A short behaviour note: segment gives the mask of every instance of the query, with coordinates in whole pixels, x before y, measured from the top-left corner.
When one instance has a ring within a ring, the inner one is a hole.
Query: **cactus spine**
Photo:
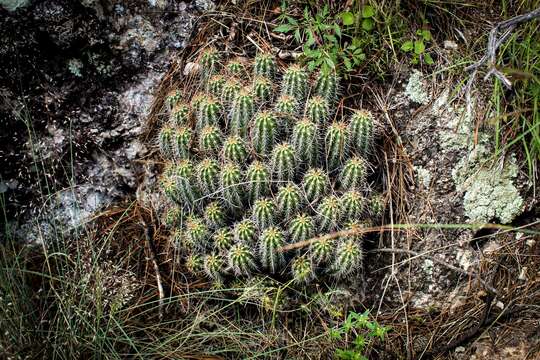
[[[282,143],[275,147],[272,153],[272,171],[276,177],[278,181],[292,180],[295,174],[296,166],[296,162],[295,158],[294,149],[290,144],[286,143]]]
[[[223,154],[225,159],[234,162],[239,163],[243,163],[246,159],[248,155],[246,144],[243,139],[239,136],[234,135],[229,137],[225,140],[223,146]]]
[[[302,196],[298,187],[294,183],[290,182],[285,185],[279,188],[276,198],[277,204],[278,209],[281,215],[283,215],[285,219],[290,219],[300,208],[302,204]]]
[[[261,197],[267,195],[269,191],[270,181],[270,176],[269,172],[267,168],[263,163],[258,161],[254,161],[247,169],[246,180],[248,191],[249,199],[251,204]]]
[[[295,149],[298,160],[307,167],[316,165],[318,158],[318,129],[316,124],[312,121],[308,119],[303,119],[294,126],[292,137],[292,143]]]
[[[259,256],[260,256],[262,265],[274,274],[282,266],[285,260],[283,254],[279,250],[285,243],[284,235],[280,229],[276,227],[271,227],[264,230],[261,235],[259,247]]]
[[[277,68],[277,65],[274,56],[268,53],[261,52],[256,55],[254,62],[254,74],[257,76],[262,76],[270,78],[273,78]]]
[[[208,86],[209,91],[212,95],[216,97],[220,97],[222,94],[223,90],[226,80],[222,75],[214,75],[209,79]]]
[[[208,246],[209,237],[210,235],[209,230],[204,221],[200,217],[190,216],[186,221],[186,228],[185,233],[188,240],[192,243],[194,247],[200,251],[204,251]]]
[[[347,125],[343,122],[334,122],[329,126],[327,130],[325,139],[326,153],[326,159],[329,170],[334,170],[340,167],[344,161],[347,154],[347,136],[348,138]]]
[[[341,207],[343,211],[343,219],[347,221],[354,221],[358,220],[361,216],[364,210],[364,205],[365,201],[362,195],[359,191],[354,190],[350,190],[342,195],[341,200]]]
[[[226,220],[224,208],[217,202],[215,201],[208,204],[205,208],[204,213],[204,217],[208,226],[213,229],[216,229],[224,225]]]
[[[310,247],[310,251],[313,259],[316,263],[321,263],[328,262],[332,257],[334,253],[334,249],[335,245],[331,239],[323,238],[318,241],[314,242]]]
[[[161,153],[164,157],[169,158],[173,156],[173,139],[175,131],[174,128],[166,126],[161,129],[158,135],[158,142],[159,148]]]
[[[255,79],[253,87],[256,98],[261,102],[263,102],[271,100],[272,92],[272,84],[270,80],[268,78],[259,76]]]
[[[223,191],[223,195],[228,204],[232,210],[236,211],[242,208],[242,189],[241,185],[242,179],[242,174],[240,169],[238,165],[231,163],[227,163],[222,167],[221,178],[221,187]]]
[[[293,218],[290,222],[289,229],[289,233],[293,242],[297,242],[306,240],[313,237],[315,234],[315,224],[312,217],[306,214],[300,214]]]
[[[295,98],[299,101],[303,101],[306,95],[307,91],[308,75],[304,68],[300,67],[299,65],[293,64],[284,72],[282,86],[282,95],[287,95]]]
[[[361,157],[354,156],[346,162],[341,170],[339,177],[339,181],[342,189],[347,190],[359,189],[360,190],[365,188],[366,166],[365,162]]]
[[[236,224],[234,228],[234,232],[235,240],[242,243],[249,245],[254,244],[256,240],[257,236],[256,226],[251,220],[246,219]]]
[[[360,156],[366,156],[370,154],[372,149],[375,132],[375,124],[372,116],[370,112],[359,110],[361,111],[355,111],[351,117],[349,125],[350,140],[349,143],[351,148]]]
[[[218,230],[217,230],[212,237],[215,247],[219,250],[228,250],[233,246],[234,242],[234,238],[233,234],[231,230],[227,228],[222,228]]]
[[[228,79],[230,80],[226,80],[223,86],[222,92],[222,96],[223,100],[226,104],[232,104],[240,92],[241,88],[241,86],[239,82],[235,79]]]
[[[329,117],[329,111],[327,101],[323,97],[319,96],[315,96],[307,100],[306,109],[306,116],[312,121],[320,126],[324,125],[327,121]]]
[[[331,269],[335,277],[339,278],[343,278],[357,270],[361,266],[362,258],[362,250],[360,246],[355,240],[349,239],[340,244],[337,248],[334,261],[332,264]]]
[[[330,184],[330,181],[327,173],[325,173],[322,169],[318,168],[313,168],[307,171],[303,179],[303,187],[307,197],[308,201],[312,202],[316,201],[326,194],[327,191]]]
[[[328,196],[322,200],[317,209],[317,216],[319,223],[319,227],[321,232],[328,232],[336,230],[339,224],[340,218],[341,220],[342,210],[341,205],[337,197],[333,196]]]
[[[230,114],[230,127],[231,131],[234,135],[238,135],[244,138],[247,134],[247,125],[251,118],[254,113],[254,98],[247,89],[242,89],[238,94],[234,100]]]
[[[202,69],[203,76],[207,78],[211,76],[215,71],[217,67],[217,64],[219,60],[219,55],[218,50],[212,47],[209,47],[202,52],[199,63]]]
[[[206,194],[212,194],[217,192],[219,187],[220,172],[220,168],[217,162],[210,158],[206,158],[201,161],[198,166],[196,171],[197,173],[200,189]]]
[[[270,112],[263,111],[258,113],[255,118],[253,124],[251,137],[254,149],[259,155],[265,155],[271,152],[277,136],[277,125],[275,116]]]
[[[197,118],[197,128],[199,131],[205,127],[211,125],[217,125],[222,111],[222,105],[216,100],[212,98],[206,98],[200,104],[198,113]]]
[[[203,258],[201,255],[197,254],[191,254],[186,258],[185,263],[186,269],[190,272],[194,274],[196,274],[202,271],[203,269]]]
[[[179,103],[180,104],[176,104],[172,110],[170,118],[170,124],[177,127],[184,126],[188,125],[190,108],[187,104]]]
[[[190,154],[190,147],[192,139],[193,134],[190,128],[184,126],[174,131],[173,139],[172,144],[172,152],[176,158],[181,159],[188,158]]]
[[[222,276],[226,270],[224,268],[225,262],[221,255],[211,254],[204,257],[204,271],[207,276],[212,279],[218,281],[222,281]]]
[[[293,260],[291,267],[293,278],[296,283],[309,283],[313,279],[314,275],[314,271],[313,266],[310,260],[305,256],[299,256]]]
[[[266,198],[256,200],[253,206],[253,220],[259,229],[264,229],[270,227],[274,222],[274,217],[276,209],[275,205],[272,200]]]
[[[223,135],[217,126],[206,126],[200,131],[199,144],[199,150],[203,153],[211,155],[216,154],[222,146],[223,139]]]
[[[319,96],[325,99],[329,105],[334,105],[337,99],[338,87],[338,79],[336,73],[330,70],[321,70],[318,74],[316,80],[314,88],[314,92]]]
[[[244,275],[249,276],[254,269],[256,268],[255,263],[255,257],[253,253],[249,247],[244,244],[240,243],[233,246],[230,250],[228,255],[229,265],[233,271],[237,275]]]

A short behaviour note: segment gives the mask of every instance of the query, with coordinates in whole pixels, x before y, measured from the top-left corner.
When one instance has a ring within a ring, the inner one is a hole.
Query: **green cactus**
[[[228,228],[220,228],[214,233],[212,237],[215,248],[219,250],[228,251],[233,246],[234,242],[234,236],[232,231]]]
[[[317,165],[319,155],[318,140],[318,126],[311,120],[304,118],[297,123],[294,127],[292,135],[292,144],[295,150],[297,159],[305,168]]]
[[[208,84],[208,89],[211,95],[215,96],[216,97],[221,97],[226,80],[224,76],[220,75],[214,75],[209,79]]]
[[[276,118],[273,113],[266,111],[262,111],[257,114],[254,119],[251,131],[251,137],[254,150],[261,156],[267,155],[271,152],[277,137],[277,125]]]
[[[354,112],[350,119],[348,128],[349,136],[349,147],[357,154],[364,157],[371,154],[372,149],[376,132],[376,125],[371,113],[363,110],[359,110]]]
[[[178,89],[174,89],[168,93],[165,99],[165,102],[169,111],[171,111],[182,99],[182,95],[180,90]]]
[[[261,52],[256,55],[254,62],[254,72],[255,76],[263,76],[269,78],[273,78],[277,69],[277,66],[275,58],[272,54]]]
[[[206,223],[210,228],[215,229],[219,228],[225,224],[226,220],[226,215],[225,210],[217,201],[213,201],[206,206],[204,210],[204,216]]]
[[[285,238],[283,232],[277,227],[269,227],[262,232],[259,245],[259,254],[262,265],[272,273],[277,272],[279,268],[283,266],[285,261],[283,253],[279,251],[281,247],[285,245]]]
[[[296,169],[296,161],[293,146],[287,143],[283,143],[275,146],[272,152],[272,157],[271,161],[272,171],[278,181],[292,180],[294,178]]]
[[[217,126],[205,126],[200,132],[199,140],[198,145],[201,152],[208,155],[213,155],[218,153],[222,146],[223,140],[223,135]]]
[[[179,127],[188,125],[189,119],[190,110],[189,105],[182,103],[178,103],[172,109],[169,121],[171,126],[175,127]]]
[[[315,274],[313,265],[309,258],[305,256],[299,256],[294,259],[291,265],[291,269],[294,282],[299,284],[303,284],[311,282]]]
[[[233,162],[238,163],[242,163],[247,159],[248,155],[247,147],[245,142],[240,136],[234,135],[228,137],[225,141],[223,145],[223,153],[224,159]]]
[[[253,221],[259,229],[264,229],[270,227],[274,222],[275,217],[276,207],[274,203],[271,199],[267,198],[257,199],[254,203],[252,215]]]
[[[218,191],[220,184],[220,167],[216,160],[209,158],[204,158],[198,165],[196,171],[198,179],[199,186],[203,193],[208,195],[216,193]]]
[[[168,208],[165,214],[164,219],[164,224],[169,228],[174,228],[178,226],[182,226],[183,220],[184,222],[185,213],[182,209],[182,208],[175,206],[171,206],[173,207]]]
[[[295,98],[299,101],[303,101],[307,93],[308,87],[308,74],[304,68],[296,64],[291,64],[285,71],[283,75],[282,88],[282,95],[287,95]]]
[[[190,242],[198,251],[203,251],[207,248],[209,244],[210,232],[208,228],[203,219],[195,216],[191,216],[186,220],[185,229],[185,235]]]
[[[225,272],[225,261],[221,255],[215,254],[210,254],[204,257],[204,271],[207,276],[212,279],[217,281],[221,281]]]
[[[283,134],[288,135],[296,120],[296,115],[298,111],[298,103],[295,97],[285,95],[281,95],[277,100],[274,107],[274,110],[277,115],[278,121],[278,127],[279,131]]]
[[[158,135],[158,141],[159,149],[162,155],[166,158],[170,158],[174,156],[173,149],[173,140],[175,133],[175,129],[171,127],[165,126],[160,131]]]
[[[325,99],[329,105],[333,106],[335,103],[338,97],[337,95],[338,93],[339,80],[335,72],[331,70],[321,70],[317,75],[314,87],[314,93],[319,96]]]
[[[383,194],[375,194],[369,199],[368,204],[368,213],[374,218],[378,218],[382,216],[384,212],[384,199],[382,195]]]
[[[236,58],[231,60],[227,63],[226,68],[229,74],[233,76],[242,76],[245,71],[245,68],[243,62],[240,58]]]
[[[355,221],[359,219],[363,213],[364,209],[365,202],[364,198],[360,192],[355,190],[350,190],[342,195],[340,199],[341,205],[343,212],[343,219],[347,221]]]
[[[342,215],[342,208],[339,199],[335,196],[331,195],[331,196],[326,197],[322,200],[317,208],[317,219],[319,224],[319,228],[321,232],[329,232],[334,231],[338,228]]]
[[[341,170],[339,177],[340,186],[344,190],[363,189],[367,186],[365,184],[366,172],[367,167],[365,161],[361,158],[357,156],[354,156],[346,162]]]
[[[348,132],[347,125],[343,122],[334,122],[327,128],[325,139],[325,153],[327,165],[330,170],[334,170],[340,167],[345,161],[347,154],[347,146]]]
[[[169,170],[166,170],[168,180],[165,181],[171,181],[172,183],[166,186],[172,185],[173,189],[165,189],[165,183],[164,188],[165,194],[169,196],[174,201],[186,207],[191,208],[194,206],[196,201],[200,198],[200,194],[194,174],[195,171],[192,162],[188,159],[183,159],[173,166],[169,166]]]
[[[222,110],[222,106],[219,101],[211,97],[207,97],[209,98],[204,99],[200,105],[199,110],[197,116],[197,130],[201,131],[200,130],[207,126],[213,125],[214,126],[218,125],[219,120],[221,116]]]
[[[194,114],[199,114],[201,110],[202,106],[202,105],[209,97],[208,95],[202,92],[199,92],[192,97],[191,101],[190,106]]]
[[[264,77],[257,77],[254,81],[253,85],[253,89],[256,97],[259,103],[264,102],[270,101],[273,94],[272,83],[268,78]]]
[[[323,170],[319,168],[312,168],[307,171],[304,176],[303,180],[302,185],[307,197],[308,201],[312,203],[318,200],[327,193],[330,185],[330,180],[328,174]]]
[[[243,205],[242,198],[243,198],[242,181],[242,173],[239,166],[233,163],[225,163],[222,167],[221,175],[220,179],[221,181],[221,188],[223,192],[223,196],[230,208],[235,212],[242,209]]]
[[[257,237],[257,232],[256,227],[253,221],[248,219],[246,219],[234,225],[234,235],[236,241],[244,244],[251,245],[255,244]]]
[[[315,96],[307,100],[306,107],[306,114],[307,118],[316,124],[320,126],[325,125],[328,120],[329,116],[329,110],[327,101],[323,97],[319,96]]]
[[[277,204],[277,208],[282,216],[286,219],[290,219],[300,208],[303,205],[301,192],[298,186],[291,182],[288,183],[280,187],[277,193],[276,200]]]
[[[311,238],[315,236],[315,232],[316,230],[314,221],[312,217],[304,213],[298,215],[291,220],[289,226],[289,233],[293,242],[298,242],[306,240]]]
[[[219,52],[213,47],[209,47],[202,52],[200,57],[199,64],[202,70],[203,76],[208,77],[214,74],[215,70],[216,71],[219,59]]]
[[[256,269],[255,260],[255,256],[250,247],[244,244],[240,243],[235,245],[229,250],[228,257],[229,265],[230,267],[236,275],[242,275],[251,276],[252,271]]]
[[[315,242],[310,245],[310,253],[314,262],[318,264],[326,263],[330,261],[334,255],[335,245],[334,241],[332,239],[324,238]]]
[[[248,89],[242,89],[234,99],[230,113],[230,130],[232,134],[237,135],[242,137],[246,137],[248,130],[248,124],[255,111],[254,98],[250,93]]]
[[[188,158],[190,155],[190,148],[192,140],[193,134],[190,128],[184,126],[179,128],[174,131],[172,142],[172,152],[175,158],[182,159]]]
[[[199,254],[194,253],[187,256],[185,263],[186,268],[190,273],[195,274],[196,274],[202,271],[203,269],[204,262],[203,257]]]
[[[225,81],[222,91],[222,97],[223,101],[227,104],[232,104],[240,92],[242,88],[238,80],[233,78]]]
[[[336,250],[333,263],[330,268],[332,275],[337,278],[342,279],[358,270],[361,266],[363,254],[362,249],[358,242],[352,239],[349,239],[339,244]]]
[[[268,194],[270,189],[270,174],[268,169],[264,163],[257,161],[253,161],[250,165],[247,170],[246,177],[246,186],[248,190],[248,194],[250,203],[252,204],[258,199]]]

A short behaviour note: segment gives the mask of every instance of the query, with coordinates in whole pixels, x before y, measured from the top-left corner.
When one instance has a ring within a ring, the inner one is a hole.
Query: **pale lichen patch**
[[[424,88],[424,84],[422,80],[422,73],[416,70],[411,74],[405,89],[405,94],[409,99],[411,101],[420,104],[424,105],[428,103],[430,99],[430,96]]]

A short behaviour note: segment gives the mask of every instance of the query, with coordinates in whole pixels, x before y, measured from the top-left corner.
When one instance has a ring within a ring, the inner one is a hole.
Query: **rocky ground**
[[[4,130],[0,135],[0,190],[7,201],[7,216],[13,226],[24,229],[35,224],[26,222],[38,212],[46,212],[48,221],[53,218],[69,226],[78,224],[95,211],[134,192],[139,171],[136,160],[146,153],[148,147],[138,141],[154,90],[176,52],[183,48],[199,13],[214,6],[210,1],[183,2],[136,0],[103,1],[81,0],[22,1],[4,0],[0,2],[0,65],[0,122]],[[38,241],[47,231],[19,231],[24,241]],[[45,229],[48,224],[44,223],[38,228]]]

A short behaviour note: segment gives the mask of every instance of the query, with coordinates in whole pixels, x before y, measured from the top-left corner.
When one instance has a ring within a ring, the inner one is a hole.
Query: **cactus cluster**
[[[240,58],[224,62],[216,48],[208,48],[200,54],[199,93],[187,96],[176,89],[166,101],[171,115],[158,134],[159,149],[166,163],[161,180],[162,191],[171,202],[164,219],[165,225],[171,228],[172,240],[181,248],[186,268],[221,283],[227,276],[250,277],[260,273],[288,275],[301,285],[323,277],[346,278],[360,268],[362,261],[361,236],[334,240],[325,238],[293,252],[284,252],[280,249],[288,244],[365,224],[382,213],[382,198],[370,190],[366,180],[377,125],[370,112],[359,110],[338,117],[338,77],[332,72],[310,73],[303,67],[295,63],[281,70],[272,54],[259,53],[251,63]]]

